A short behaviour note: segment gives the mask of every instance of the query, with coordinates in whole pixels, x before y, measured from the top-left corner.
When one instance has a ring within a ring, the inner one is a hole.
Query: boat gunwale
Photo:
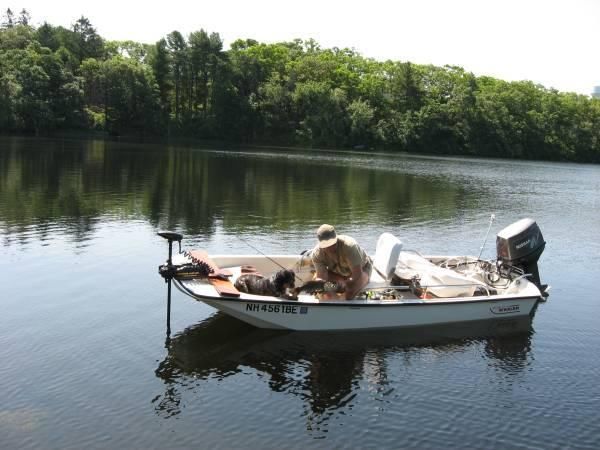
[[[262,303],[267,304],[313,306],[319,307],[323,306],[330,307],[397,307],[420,306],[437,306],[488,302],[492,303],[510,300],[517,300],[542,299],[541,295],[524,295],[514,294],[470,297],[459,297],[437,298],[411,302],[400,302],[396,300],[385,300],[378,303],[373,303],[360,299],[328,301],[320,301],[308,302],[275,298],[271,299],[262,297],[256,298],[229,297],[227,296],[198,294],[183,284],[183,280],[179,280],[175,279],[175,284],[182,293],[190,296],[199,301],[206,299],[212,301],[221,301],[237,303]]]

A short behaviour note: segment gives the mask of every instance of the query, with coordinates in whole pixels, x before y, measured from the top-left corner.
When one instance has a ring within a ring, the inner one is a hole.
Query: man
[[[352,237],[337,234],[333,226],[326,224],[322,224],[317,231],[318,244],[311,252],[313,263],[316,269],[316,280],[335,281],[345,287],[345,299],[352,299],[366,286],[370,278],[372,267],[371,259]]]

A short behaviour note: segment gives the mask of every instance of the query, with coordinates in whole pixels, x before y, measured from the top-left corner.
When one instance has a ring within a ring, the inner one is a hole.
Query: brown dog
[[[268,278],[255,274],[244,274],[237,278],[234,285],[239,291],[252,294],[259,295],[279,297],[284,297],[288,289],[293,289],[295,286],[295,273],[291,270],[283,269]]]

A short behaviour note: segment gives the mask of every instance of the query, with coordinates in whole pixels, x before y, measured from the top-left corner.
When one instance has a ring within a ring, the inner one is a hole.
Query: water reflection
[[[187,234],[215,235],[217,224],[232,232],[265,227],[287,230],[310,218],[337,223],[373,223],[374,216],[381,225],[405,220],[420,221],[453,217],[458,210],[475,208],[483,194],[473,187],[450,181],[436,174],[412,174],[401,156],[380,156],[376,158],[350,154],[309,153],[309,151],[267,152],[201,150],[196,148],[179,148],[162,145],[138,144],[96,141],[0,138],[0,221],[8,235],[41,236],[45,235],[44,227],[57,225],[79,240],[93,231],[97,219],[115,218],[142,219],[157,227],[180,228]],[[340,207],[340,199],[344,199],[344,207]]]
[[[153,400],[155,411],[161,416],[170,417],[181,413],[183,397],[187,391],[192,392],[198,384],[211,379],[223,379],[246,371],[249,367],[266,377],[271,391],[296,395],[303,400],[309,428],[325,420],[350,402],[359,390],[359,383],[365,381],[381,390],[389,389],[389,362],[399,357],[406,363],[428,349],[440,354],[462,351],[472,346],[481,346],[488,364],[508,374],[519,373],[527,366],[533,332],[530,317],[492,321],[471,322],[406,330],[352,332],[290,332],[258,329],[218,312],[204,321],[183,331],[168,342],[166,356],[154,373],[164,382],[165,390]]]

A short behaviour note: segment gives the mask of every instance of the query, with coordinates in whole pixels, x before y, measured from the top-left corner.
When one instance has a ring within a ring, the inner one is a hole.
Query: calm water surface
[[[89,141],[0,138],[0,448],[364,448],[598,448],[600,444],[600,299],[595,290],[600,276],[600,167],[570,164],[329,152],[242,150],[233,151]],[[553,286],[549,300],[539,305],[532,319],[439,326],[424,329],[361,333],[316,333],[278,332],[255,329],[174,291],[171,342],[165,342],[166,288],[156,269],[166,258],[167,244],[154,234],[161,228],[175,229],[185,234],[184,247],[204,248],[213,253],[238,252],[295,253],[313,246],[315,228],[325,221],[353,236],[372,254],[379,232],[393,232],[410,248],[429,253],[479,254],[492,212],[496,216],[482,256],[493,259],[496,232],[524,216],[536,219],[548,244],[539,264],[542,279]]]

